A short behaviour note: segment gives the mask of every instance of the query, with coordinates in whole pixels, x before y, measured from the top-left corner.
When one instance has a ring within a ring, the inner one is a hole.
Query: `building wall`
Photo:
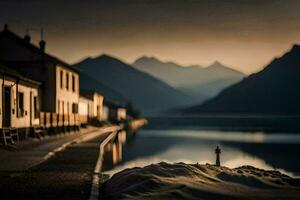
[[[79,98],[79,102],[78,111],[81,125],[82,124],[87,124],[90,116],[89,117],[90,110],[91,109],[89,109],[92,104],[92,101],[84,97],[80,96]]]
[[[88,108],[89,100],[85,98],[80,96],[79,99],[79,115],[84,115],[88,116]]]
[[[40,80],[35,77],[39,75],[37,75],[33,76],[32,79],[37,80],[43,82],[43,84],[41,88],[41,111],[46,112],[50,112],[55,113],[56,111],[56,97],[57,93],[56,92],[56,71],[55,64],[51,63],[48,63],[47,65],[42,68],[44,68],[44,72],[42,72],[43,76],[44,76],[43,80]],[[37,67],[40,68],[42,67]],[[34,73],[29,73],[32,74]]]
[[[126,120],[126,109],[124,108],[118,108],[118,119],[119,121]]]
[[[72,114],[73,112],[72,108],[72,104],[76,104],[78,107],[79,99],[79,75],[71,70],[70,70],[59,65],[57,65],[56,68],[56,113],[61,114],[67,115],[68,114]],[[73,92],[72,80],[74,76],[74,90]],[[61,74],[62,76],[62,85],[61,82]],[[66,79],[68,73],[68,80]],[[67,85],[68,83],[68,87],[67,89]]]
[[[18,102],[17,101],[17,85],[15,85],[14,84],[14,80],[9,80],[5,78],[4,82],[4,86],[9,86],[14,85],[11,90],[11,127],[22,128],[26,128],[34,125],[38,125],[39,124],[39,120],[38,115],[36,119],[34,113],[34,97],[37,97],[37,101],[38,99],[38,89],[33,87],[24,85],[22,84],[18,84],[18,92],[22,92],[24,95],[24,109],[23,116],[18,116],[17,111]],[[2,124],[3,112],[3,103],[2,105],[3,99],[3,92],[2,88],[3,78],[1,78],[0,81],[1,85],[0,90],[0,106],[1,110],[0,115],[0,124],[3,128]],[[32,102],[31,100],[32,106],[32,110],[30,110],[30,94],[32,91]],[[32,120],[30,125],[30,116]]]
[[[99,95],[101,94],[95,93],[94,92],[93,99],[93,117],[99,120],[101,120],[102,111],[103,107],[103,98],[104,100],[103,96]]]
[[[95,116],[93,114],[94,112],[94,104],[92,100],[89,100],[88,105],[88,115],[89,119],[91,119]]]
[[[92,99],[81,96],[79,98],[79,114],[81,117],[81,118],[83,121],[93,119],[102,120],[103,108],[103,96],[97,93],[93,93],[95,94],[92,94]],[[84,116],[88,117],[87,118],[86,120]]]
[[[119,121],[126,120],[126,110],[125,108],[113,107],[114,108],[110,108],[109,111],[109,120],[114,121]]]
[[[104,105],[103,106],[101,118],[101,121],[108,121],[109,119],[109,107],[108,107]]]

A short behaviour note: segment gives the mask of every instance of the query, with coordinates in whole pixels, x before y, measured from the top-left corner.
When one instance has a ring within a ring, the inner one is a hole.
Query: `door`
[[[9,87],[4,87],[4,101],[3,118],[3,127],[10,127],[11,125],[11,88]]]

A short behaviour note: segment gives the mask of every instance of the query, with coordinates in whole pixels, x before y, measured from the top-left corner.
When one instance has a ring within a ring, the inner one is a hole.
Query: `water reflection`
[[[104,149],[103,168],[104,171],[109,170],[113,168],[122,162],[122,160],[123,144],[124,146],[128,138],[132,138],[134,137],[136,133],[128,131],[127,132],[124,130],[122,130],[117,133],[116,137],[107,144]]]
[[[222,147],[221,164],[232,168],[244,165],[252,165],[260,168],[269,169],[276,169],[293,176],[297,176],[300,173],[299,162],[300,151],[297,147],[300,142],[300,136],[296,135],[270,134],[265,134],[261,132],[252,133],[234,132],[211,131],[179,130],[142,130],[137,135],[124,132],[126,131],[119,132],[118,136],[107,146],[104,158],[104,169],[109,175],[129,167],[139,167],[163,161],[170,162],[200,163],[202,164],[215,162],[214,148],[218,145]]]

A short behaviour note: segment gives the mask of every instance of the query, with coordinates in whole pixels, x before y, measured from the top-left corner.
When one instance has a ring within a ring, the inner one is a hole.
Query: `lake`
[[[136,134],[128,133],[121,131],[115,141],[106,147],[106,152],[104,158],[104,169],[105,173],[111,175],[126,168],[139,167],[163,161],[172,163],[174,162],[197,163],[203,164],[208,163],[215,163],[215,155],[214,150],[218,144],[221,149],[221,164],[228,167],[232,168],[244,165],[251,165],[259,168],[268,169],[275,169],[293,177],[300,177],[300,134],[289,134],[279,133],[273,134],[261,132],[218,131],[212,130],[203,130],[195,128],[187,129],[175,129],[153,130],[149,129],[141,130]]]

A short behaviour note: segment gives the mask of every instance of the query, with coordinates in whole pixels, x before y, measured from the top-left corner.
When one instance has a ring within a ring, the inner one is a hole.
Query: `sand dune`
[[[233,169],[225,167],[217,167],[212,165],[186,164],[182,163],[170,164],[161,161],[161,163],[150,165],[143,168],[134,168],[124,170],[114,175],[101,186],[101,199],[191,199],[206,200],[241,199],[276,199],[280,200],[295,199],[300,199],[300,180],[292,178],[277,171],[268,171],[250,166],[244,166]]]

